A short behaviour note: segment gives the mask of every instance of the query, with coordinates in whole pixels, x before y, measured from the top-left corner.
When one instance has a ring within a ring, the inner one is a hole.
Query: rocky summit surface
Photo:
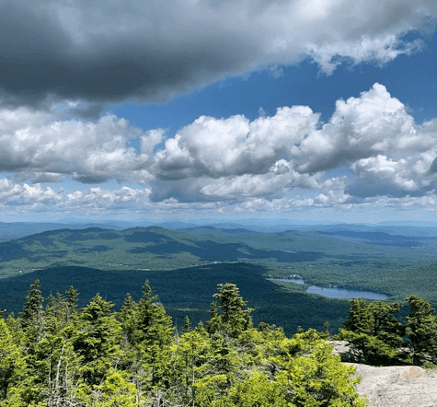
[[[357,387],[359,394],[366,396],[369,402],[367,407],[437,407],[437,369],[431,370],[426,370],[420,367],[414,366],[398,366],[376,367],[363,364],[351,363],[346,363],[355,366],[357,370],[356,376],[361,376],[361,382]],[[351,353],[346,341],[333,341],[329,343],[334,344],[334,349],[333,353],[340,355],[343,361],[351,360]]]
[[[437,407],[437,369],[427,371],[422,368],[414,366],[400,366],[376,367],[359,364],[353,364],[357,370],[357,376],[361,376],[361,382],[357,387],[359,394],[366,395],[369,401],[368,407]]]

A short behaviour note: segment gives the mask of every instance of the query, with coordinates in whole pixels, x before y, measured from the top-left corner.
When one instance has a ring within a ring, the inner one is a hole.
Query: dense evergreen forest
[[[98,294],[82,309],[77,306],[79,293],[71,286],[64,295],[49,296],[45,308],[39,280],[30,286],[23,309],[18,318],[11,314],[0,319],[0,406],[156,406],[323,407],[365,406],[366,401],[358,395],[355,386],[359,379],[353,378],[354,366],[340,363],[340,358],[332,354],[333,345],[328,344],[329,333],[302,329],[290,338],[285,335],[282,328],[262,322],[255,328],[252,319],[252,309],[248,308],[235,283],[218,284],[210,310],[210,320],[192,327],[188,316],[181,332],[175,331],[172,320],[146,280],[141,297],[137,303],[128,293],[119,312],[114,312],[112,303],[105,300]],[[437,365],[437,316],[429,303],[416,295],[406,298],[410,313],[400,320],[395,317],[402,307],[399,303],[369,302],[359,299],[351,300],[348,318],[336,338],[350,342],[352,360],[377,365],[410,364],[429,367]]]
[[[26,294],[29,287],[36,279],[40,280],[43,296],[47,299],[50,293],[63,292],[72,284],[79,292],[78,307],[84,307],[98,292],[105,299],[114,303],[113,310],[119,311],[123,304],[126,293],[130,293],[136,302],[142,297],[142,286],[147,278],[159,297],[168,314],[172,316],[175,327],[180,329],[187,314],[194,325],[208,319],[211,296],[218,284],[224,281],[230,281],[236,284],[250,307],[254,308],[252,315],[255,324],[266,322],[282,327],[288,336],[296,333],[297,327],[323,329],[324,322],[329,321],[332,329],[336,331],[342,325],[350,305],[344,300],[330,299],[315,295],[309,295],[303,292],[305,287],[293,284],[278,284],[267,280],[262,276],[266,271],[264,267],[245,263],[222,263],[174,270],[103,270],[81,267],[54,267],[0,280],[0,309],[6,309],[8,313],[12,311],[17,315],[21,311],[26,300]]]
[[[252,322],[251,313],[235,284],[219,284],[211,307],[209,320],[192,328],[187,317],[181,334],[175,332],[172,321],[146,281],[141,299],[136,303],[128,294],[120,311],[112,312],[112,304],[97,294],[83,309],[76,308],[78,292],[71,286],[64,295],[50,296],[44,309],[39,280],[31,285],[24,307],[18,319],[11,315],[0,320],[0,406],[202,406],[237,406],[241,407],[294,406],[364,406],[365,402],[358,395],[355,388],[356,379],[350,378],[355,368],[341,363],[339,357],[332,355],[332,347],[325,342],[326,335],[313,330],[298,333],[291,338],[286,337],[281,328],[264,323],[255,328]]]

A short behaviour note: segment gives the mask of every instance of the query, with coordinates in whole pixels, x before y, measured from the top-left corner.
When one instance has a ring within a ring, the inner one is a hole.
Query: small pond
[[[384,300],[389,299],[387,295],[370,291],[362,291],[343,288],[330,288],[326,287],[310,286],[305,292],[307,293],[321,295],[325,297],[331,298],[344,299],[361,298],[375,300]],[[303,285],[305,283],[303,279],[299,279],[271,278],[266,279],[272,281],[277,281],[286,282]]]

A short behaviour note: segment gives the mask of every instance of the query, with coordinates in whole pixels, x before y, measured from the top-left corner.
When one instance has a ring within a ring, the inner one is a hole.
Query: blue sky
[[[0,8],[0,221],[49,220],[76,217],[91,219],[158,220],[207,218],[236,219],[249,217],[366,222],[393,220],[436,220],[437,154],[437,38],[436,29],[437,3],[429,0],[385,0],[371,1],[329,0],[247,0],[243,1],[181,0],[111,2],[68,0],[53,2],[2,2]]]

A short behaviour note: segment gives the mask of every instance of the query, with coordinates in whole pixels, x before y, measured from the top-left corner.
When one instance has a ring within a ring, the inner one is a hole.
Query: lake
[[[384,300],[389,299],[387,295],[370,291],[362,291],[343,288],[330,288],[326,287],[310,286],[305,292],[307,293],[321,295],[325,297],[331,298],[344,299],[361,298],[375,300]],[[303,285],[305,283],[303,279],[296,279],[274,278],[267,278],[267,280],[273,281],[277,281],[286,282],[290,283]]]

